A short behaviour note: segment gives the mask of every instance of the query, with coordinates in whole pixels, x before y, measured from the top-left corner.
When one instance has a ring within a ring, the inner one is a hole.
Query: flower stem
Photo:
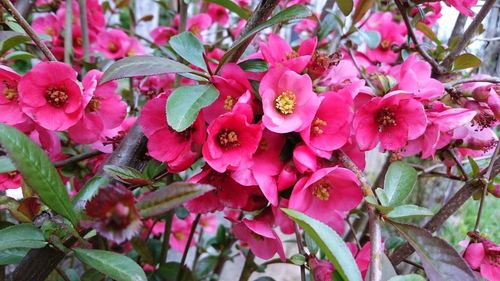
[[[185,267],[185,262],[188,254],[191,242],[194,236],[194,234],[198,224],[201,217],[201,214],[197,214],[193,222],[187,242],[180,262],[180,268],[176,278],[176,281],[178,281],[182,280],[183,270],[184,265]]]
[[[89,42],[88,23],[86,1],[87,0],[79,0],[80,19],[81,31],[82,35],[83,55],[83,59],[84,63],[89,63],[90,61],[90,49]],[[84,67],[82,71],[84,72],[86,68],[84,64]]]
[[[169,240],[171,231],[172,221],[174,213],[173,209],[166,214],[164,232],[161,251],[160,254],[160,265],[166,263],[169,248],[170,248],[169,244]]]
[[[297,224],[294,224],[294,227],[296,239],[298,250],[300,254],[305,256],[306,254],[302,241],[300,232],[298,227]],[[305,271],[305,266],[303,263],[300,267],[301,275],[301,281],[305,281],[306,280]]]
[[[249,248],[247,255],[246,256],[245,263],[242,270],[239,280],[240,281],[248,281],[250,277],[254,270],[254,260],[255,256]]]
[[[65,10],[64,41],[64,62],[68,64],[71,64],[71,55],[73,48],[72,27],[73,14],[72,10],[72,0],[66,0]]]

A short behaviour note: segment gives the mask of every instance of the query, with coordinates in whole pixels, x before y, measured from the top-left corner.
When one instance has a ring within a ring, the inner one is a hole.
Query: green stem
[[[176,277],[176,281],[178,281],[182,280],[183,272],[183,267],[185,266],[185,262],[188,254],[191,242],[194,236],[194,234],[198,224],[201,217],[201,214],[197,214],[193,223],[191,227],[190,233],[185,247],[180,263],[180,269]]]
[[[90,62],[90,52],[88,26],[86,0],[79,0],[80,17],[80,21],[82,36],[83,53],[83,57],[84,63],[86,63]],[[86,66],[85,68],[85,64],[82,72],[85,72]],[[81,74],[84,75],[84,73]]]
[[[65,23],[64,27],[65,31],[64,42],[64,62],[68,64],[71,64],[71,53],[73,48],[72,27],[73,14],[72,9],[72,0],[66,0],[65,13]]]
[[[160,265],[166,263],[169,247],[169,241],[171,230],[173,216],[175,211],[171,210],[166,214],[164,232],[161,251],[160,254]]]
[[[255,256],[249,248],[248,253],[246,256],[245,263],[242,270],[239,281],[248,281],[250,277],[254,270],[254,260]]]

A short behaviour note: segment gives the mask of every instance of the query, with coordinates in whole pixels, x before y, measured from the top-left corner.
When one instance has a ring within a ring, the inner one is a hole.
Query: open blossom
[[[213,121],[207,129],[208,133],[207,141],[204,143],[202,151],[204,158],[213,169],[219,172],[225,172],[227,169],[234,170],[242,169],[250,166],[252,162],[252,155],[257,151],[262,134],[263,127],[259,124],[251,124],[246,114],[238,108],[234,110],[222,115]]]
[[[341,147],[346,143],[350,135],[350,123],[353,115],[352,100],[348,93],[343,91],[338,93],[332,92],[327,92],[320,95],[321,102],[318,110],[311,124],[300,133],[304,141],[311,149],[315,150],[332,151]]]
[[[471,236],[472,240],[466,247],[463,257],[471,267],[474,270],[478,271],[482,277],[489,281],[500,281],[500,245],[497,244],[475,233],[470,233],[467,235]]]
[[[297,51],[293,50],[283,38],[271,32],[267,43],[260,43],[260,50],[264,59],[272,66],[283,66],[292,70],[300,74],[305,68],[309,62],[313,54],[316,47],[317,39],[316,37],[302,42]]]
[[[104,54],[106,58],[111,59],[117,59],[122,58],[126,56],[130,46],[130,39],[126,33],[119,29],[111,29],[98,34],[97,40],[96,49]]]
[[[169,41],[171,37],[177,34],[177,30],[173,28],[169,27],[161,26],[159,26],[152,30],[150,34],[152,38],[154,43],[158,45],[164,45]]]
[[[209,28],[212,24],[212,18],[206,13],[201,13],[196,15],[195,15],[188,18],[187,22],[186,29],[191,32],[196,36],[201,38],[201,32]]]
[[[283,262],[286,258],[281,240],[273,228],[272,223],[272,214],[269,212],[265,212],[252,220],[244,219],[240,222],[233,222],[233,231],[236,237],[243,243],[247,244],[256,256],[263,259],[270,259],[277,253]]]
[[[392,50],[392,45],[399,45],[405,42],[406,28],[403,23],[396,23],[393,19],[392,13],[388,12],[383,13],[379,12],[372,15],[370,19],[364,27],[368,30],[376,31],[381,35],[381,40],[378,46],[373,49],[367,47],[366,54],[371,60],[386,63],[394,63],[398,57],[400,55]]]
[[[125,118],[127,110],[127,105],[116,92],[117,86],[117,82],[113,81],[97,86],[98,82],[102,76],[102,72],[96,70],[92,70],[83,78],[83,85],[86,98],[91,100],[86,101],[87,104],[83,115],[80,121],[67,130],[73,140],[81,144],[89,144],[97,141],[102,133],[104,129],[112,129],[117,127],[122,123]]]
[[[178,132],[174,130],[168,125],[166,117],[166,107],[167,97],[163,95],[148,101],[144,107],[139,120],[144,133],[148,140],[148,150],[150,155],[157,160],[166,162],[170,171],[181,171],[190,167],[199,156],[201,149],[206,137],[205,125],[199,116],[194,123],[188,128],[182,132]]]
[[[316,94],[312,91],[312,83],[310,77],[306,75],[300,75],[286,68],[276,67],[269,70],[262,80],[259,88],[259,92],[262,98],[262,103],[264,114],[262,120],[264,125],[271,131],[278,133],[284,133],[296,131],[298,132],[304,129],[310,125],[319,106],[320,100]]]
[[[59,36],[62,29],[62,27],[59,22],[57,17],[53,14],[47,14],[47,15],[35,18],[32,23],[32,27],[36,32],[41,34],[45,34],[49,36],[54,40]]]
[[[309,177],[304,177],[298,181],[293,190],[289,203],[289,208],[295,209],[324,222],[331,226],[340,233],[343,233],[343,212],[347,212],[356,207],[361,201],[363,197],[358,181],[354,173],[347,169],[336,166],[317,170]]]
[[[211,17],[213,22],[216,22],[222,25],[224,25],[228,22],[229,18],[229,14],[226,8],[217,4],[211,3],[208,6],[208,13]]]
[[[96,196],[91,199],[85,206],[85,212],[92,220],[88,223],[94,227],[102,236],[117,243],[120,243],[133,237],[139,230],[142,224],[137,210],[135,207],[135,201],[133,193],[126,188],[120,185],[115,185],[100,189]]]
[[[76,76],[76,72],[72,68],[66,64],[58,62],[42,62],[38,64],[21,79],[18,86],[19,96],[22,110],[39,125],[50,130],[63,131],[76,124],[82,116],[85,105],[82,91],[82,87]]]
[[[12,69],[6,66],[0,65],[0,122],[8,124],[13,125],[24,122],[26,119],[26,115],[22,111],[19,104],[18,84],[21,76]]]
[[[445,0],[445,3],[452,6],[458,10],[461,13],[470,17],[474,17],[474,13],[471,9],[471,8],[476,5],[478,1],[476,0]]]
[[[21,185],[21,175],[18,171],[14,171],[12,172],[4,173],[0,173],[0,191],[4,191],[8,189],[15,189],[20,187]]]
[[[422,104],[413,98],[413,95],[399,91],[395,91],[389,93],[382,97],[376,97],[361,107],[356,113],[353,121],[353,125],[357,142],[361,150],[369,150],[374,148],[380,140],[382,149],[395,151],[404,147],[408,140],[413,140],[422,135],[425,131],[427,123],[427,118]]]
[[[417,55],[413,54],[406,59],[402,64],[392,68],[390,74],[396,78],[398,82],[394,89],[410,92],[420,99],[425,100],[429,100],[439,98],[444,94],[444,87],[442,83],[435,79],[431,78],[432,69],[429,63],[423,60],[417,59]]]
[[[191,229],[194,219],[192,213],[184,219],[180,219],[175,215],[172,220],[171,232],[170,236],[169,241],[170,246],[175,250],[182,253],[185,249],[190,233]],[[196,238],[193,238],[189,247],[191,247],[195,245]]]

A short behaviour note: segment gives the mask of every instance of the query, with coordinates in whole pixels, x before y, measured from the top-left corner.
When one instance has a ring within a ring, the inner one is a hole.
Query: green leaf
[[[335,267],[344,280],[353,281],[361,281],[362,279],[361,274],[351,253],[342,239],[335,231],[325,224],[297,211],[290,209],[282,208],[282,211],[294,220],[297,224],[301,226],[304,230],[318,245],[321,250]]]
[[[431,28],[424,23],[419,21],[420,22],[417,22],[415,26],[417,30],[421,31],[424,35],[439,45],[442,45],[441,41],[438,38]]]
[[[104,73],[99,83],[100,85],[113,80],[130,77],[159,75],[169,73],[187,73],[194,72],[194,70],[187,66],[173,60],[160,57],[150,56],[135,56],[124,58],[112,64]]]
[[[203,194],[214,189],[211,185],[200,184],[180,182],[175,182],[163,188],[161,188],[144,196],[136,205],[139,210],[142,217],[148,217],[161,215],[179,206],[185,202],[202,195]]]
[[[109,184],[109,178],[96,176],[87,181],[83,187],[76,195],[72,200],[72,205],[73,203],[74,208],[80,211],[84,208],[86,203],[95,195],[102,186]]]
[[[17,224],[0,230],[0,251],[16,248],[40,248],[44,247],[47,243],[41,231],[37,228],[31,224]]]
[[[387,195],[384,190],[385,189],[380,188],[376,188],[375,191],[377,197],[383,206],[389,206],[389,200]],[[376,201],[375,202],[376,204]]]
[[[217,256],[209,255],[209,256],[202,258],[198,263],[196,267],[196,273],[199,277],[203,277],[207,275],[212,272],[216,265],[218,261],[218,257]]]
[[[428,216],[432,216],[433,212],[430,210],[426,208],[421,207],[414,205],[401,205],[396,207],[391,211],[387,214],[387,217],[392,219],[401,218],[415,217]]]
[[[476,281],[474,274],[466,262],[456,250],[442,239],[435,237],[428,231],[424,229],[410,225],[397,223],[392,221],[389,221],[396,229],[410,244],[415,250],[420,259],[425,270],[425,272],[430,281],[456,280],[465,281]]]
[[[476,178],[477,177],[480,175],[480,170],[479,166],[475,160],[472,157],[468,156],[468,160],[472,170],[472,177]]]
[[[74,248],[73,251],[78,259],[89,266],[110,277],[118,281],[148,281],[142,268],[131,259],[124,255],[108,251],[98,250],[91,250],[78,248]]]
[[[330,13],[329,12],[321,22],[319,31],[317,35],[318,35],[318,39],[322,39],[327,37],[337,26],[338,29],[338,24],[334,15]]]
[[[354,25],[361,20],[368,10],[370,10],[373,5],[375,4],[375,0],[365,0],[363,1],[357,1],[357,2],[354,13],[352,17],[353,25]]]
[[[153,264],[155,263],[153,254],[151,250],[145,240],[139,237],[135,237],[131,239],[131,243],[134,249],[141,258],[142,261],[149,264]]]
[[[12,162],[8,157],[4,156],[0,156],[0,174],[3,173],[7,173],[11,172],[16,171],[16,168]]]
[[[388,281],[423,281],[427,280],[423,277],[417,274],[407,274],[409,275],[405,275],[395,276],[389,279]]]
[[[160,276],[162,281],[189,281],[196,280],[193,275],[193,274],[190,270],[190,269],[185,266],[182,266],[182,270],[180,263],[176,262],[168,262],[168,263],[160,265],[160,267],[157,271],[156,273]],[[182,279],[178,280],[177,276],[181,270],[182,274]]]
[[[4,59],[7,60],[28,60],[34,58],[33,54],[23,51],[13,51],[4,56]]]
[[[294,254],[290,259],[293,264],[297,265],[301,265],[305,264],[306,260],[306,257],[304,255],[297,253],[298,254]]]
[[[31,141],[26,135],[14,128],[0,123],[0,143],[8,153],[11,159],[20,172],[25,183],[37,193],[42,201],[44,203],[55,212],[67,218],[75,225],[77,225],[77,219],[72,207],[69,197],[61,178],[48,157],[41,148]]]
[[[29,37],[22,33],[9,31],[3,31],[1,35],[0,36],[0,53],[4,53],[18,45],[31,41],[30,37]]]
[[[169,43],[173,50],[181,57],[190,63],[203,69],[207,71],[207,67],[203,57],[205,51],[203,45],[197,37],[190,32],[184,32],[170,38]]]
[[[29,248],[13,248],[6,250],[0,251],[0,265],[17,264],[19,263],[30,250]]]
[[[250,59],[242,62],[238,64],[244,71],[251,72],[263,72],[267,71],[269,67],[267,62],[263,60],[259,59]]]
[[[206,2],[209,2],[217,4],[226,8],[232,12],[236,13],[239,16],[244,19],[248,19],[251,13],[251,12],[245,9],[244,9],[232,1],[230,0],[209,0]]]
[[[148,185],[153,183],[143,175],[139,170],[129,167],[121,167],[113,165],[105,165],[103,169],[108,175],[117,180],[124,183],[136,185]]]
[[[354,5],[353,0],[337,0],[337,3],[339,8],[344,15],[347,16],[352,12],[353,8]]]
[[[306,6],[302,5],[294,5],[284,9],[272,17],[267,21],[257,26],[251,30],[234,42],[232,46],[225,54],[221,59],[217,70],[219,70],[226,61],[231,57],[233,53],[245,44],[247,40],[249,40],[258,32],[266,28],[273,26],[277,24],[288,22],[288,21],[300,19],[312,16],[314,14]]]
[[[456,57],[453,64],[453,70],[460,70],[464,69],[471,68],[479,67],[481,63],[481,60],[473,54],[466,53]]]
[[[417,179],[417,173],[414,168],[403,162],[398,161],[391,164],[385,177],[384,184],[384,189],[387,196],[389,200],[389,205],[393,206],[396,205],[402,204],[412,191]]]
[[[167,120],[169,125],[175,130],[179,132],[183,131],[193,124],[201,109],[208,106],[214,102],[219,95],[218,89],[211,85],[187,85],[185,86],[181,86],[174,90],[168,98],[167,105]]]
[[[369,48],[374,49],[380,44],[381,40],[381,36],[379,32],[372,30],[360,30],[359,32],[363,40],[367,45]]]

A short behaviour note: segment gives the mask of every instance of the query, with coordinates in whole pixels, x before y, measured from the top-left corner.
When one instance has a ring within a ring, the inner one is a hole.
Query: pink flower
[[[212,19],[213,22],[217,22],[222,25],[224,25],[228,22],[229,18],[229,14],[225,7],[212,3],[211,2],[208,6],[208,13]]]
[[[316,171],[318,167],[317,155],[307,145],[302,144],[295,146],[293,153],[293,162],[298,172],[303,173],[311,173]]]
[[[271,32],[267,44],[263,43],[260,44],[260,50],[264,59],[272,66],[284,66],[300,74],[305,68],[309,62],[316,47],[317,39],[316,37],[312,38],[301,43],[297,51],[293,50],[283,38]]]
[[[166,163],[170,171],[182,171],[190,167],[199,156],[201,149],[206,137],[205,125],[201,118],[197,118],[193,125],[184,131],[180,132],[175,131],[168,125],[166,117],[166,105],[167,97],[163,95],[147,102],[143,109],[139,120],[144,133],[148,140],[148,149],[149,153],[153,158]]]
[[[18,124],[23,122],[27,119],[25,114],[22,111],[19,104],[18,84],[21,76],[12,69],[6,66],[0,65],[0,113],[0,122],[12,125]]]
[[[111,129],[105,129],[101,134],[98,141],[94,142],[92,145],[93,148],[98,150],[104,153],[110,153],[120,144],[122,140],[133,125],[136,121],[137,117],[127,117],[118,127]]]
[[[461,13],[470,17],[474,17],[474,13],[471,9],[471,7],[475,6],[477,4],[477,0],[445,0],[446,3],[454,7]]]
[[[310,125],[319,106],[320,101],[316,94],[313,92],[311,79],[306,75],[300,75],[284,68],[271,68],[261,81],[259,92],[261,94],[264,114],[262,120],[264,125],[270,130],[277,133],[284,133],[296,131],[301,131]]]
[[[207,165],[200,172],[189,179],[189,182],[200,183],[207,183],[215,187],[217,189],[206,193],[199,197],[189,201],[184,205],[191,213],[204,213],[213,212],[218,210],[222,210],[226,207],[228,208],[239,209],[243,208],[249,204],[250,198],[258,189],[254,187],[249,187],[243,186],[232,179],[229,175],[217,173]]]
[[[126,116],[127,110],[127,105],[116,92],[118,85],[115,81],[109,82],[102,85],[96,86],[102,75],[102,71],[92,70],[83,78],[83,85],[86,98],[90,98],[85,109],[82,119],[68,130],[69,136],[78,143],[83,144],[88,144],[96,142],[102,134],[103,130],[116,128],[122,123]]]
[[[428,2],[426,3],[422,3],[421,5],[422,9],[426,12],[425,17],[420,21],[423,23],[431,27],[436,24],[437,20],[442,17],[441,11],[442,7],[440,2]],[[411,9],[410,14],[412,17],[416,16],[419,12],[419,8],[415,7]]]
[[[206,214],[202,216],[201,215],[200,221],[199,223],[202,228],[204,233],[215,234],[215,233],[217,229],[217,224],[218,220],[216,215],[212,214]]]
[[[247,244],[252,252],[258,257],[264,259],[271,259],[277,252],[283,262],[286,258],[281,240],[273,229],[272,224],[272,214],[269,212],[265,212],[252,220],[244,219],[240,222],[233,222],[233,232],[240,241]]]
[[[37,18],[33,20],[32,25],[33,28],[37,33],[44,34],[48,35],[53,38],[53,40],[59,36],[61,31],[62,27],[59,22],[57,17],[53,14],[47,14],[46,16],[38,17]]]
[[[161,26],[159,26],[152,30],[150,34],[153,40],[153,42],[157,45],[164,45],[169,41],[171,37],[177,34],[177,30],[173,28],[169,27]]]
[[[106,58],[111,59],[117,59],[125,57],[129,51],[130,39],[126,33],[119,29],[109,29],[111,30],[100,32],[97,38],[96,47],[97,51],[102,52]]]
[[[379,32],[381,39],[380,44],[375,49],[367,48],[366,54],[371,60],[378,61],[385,63],[394,63],[398,57],[399,54],[392,50],[392,45],[399,45],[405,42],[406,28],[403,24],[394,22],[392,13],[388,12],[379,12],[372,15],[365,26],[366,30],[371,30]]]
[[[480,272],[481,276],[487,280],[492,281],[500,281],[500,245],[496,244],[493,242],[474,233],[468,233],[472,238],[472,242],[468,245],[464,253],[464,259],[468,262],[472,269]]]
[[[219,74],[212,77],[211,80],[215,87],[219,90],[220,94],[216,101],[208,107],[203,110],[203,116],[206,122],[212,122],[214,119],[223,114],[231,111],[241,96],[248,91],[252,92],[252,88],[249,82],[246,78],[246,74],[236,63],[228,63],[223,66]]]
[[[374,148],[380,140],[382,149],[394,151],[403,148],[406,144],[408,140],[413,140],[424,134],[427,123],[427,118],[422,104],[414,99],[412,95],[398,91],[387,93],[384,97],[376,97],[364,105],[356,112],[353,123],[356,140],[361,150],[366,151]]]
[[[336,166],[334,167],[320,169],[315,172],[309,177],[304,177],[298,181],[293,190],[289,203],[290,208],[295,209],[324,222],[330,225],[340,233],[343,233],[343,212],[347,212],[356,207],[361,201],[363,197],[358,181],[354,173],[347,169]]]
[[[442,97],[444,90],[443,84],[438,80],[431,78],[431,74],[432,70],[430,64],[423,60],[417,59],[417,55],[413,54],[406,59],[402,64],[395,67],[391,70],[390,74],[396,78],[398,82],[394,89],[397,89],[413,93],[418,98],[424,100],[430,100]]]
[[[311,35],[313,34],[317,27],[317,21],[307,18],[301,20],[294,26],[293,30],[298,33],[305,32],[306,32]]]
[[[187,23],[187,27],[186,25],[187,30],[191,32],[198,37],[201,37],[201,32],[209,28],[212,25],[212,21],[211,16],[205,13],[201,13],[196,15],[195,15],[188,18]]]
[[[274,223],[278,226],[279,226],[282,233],[285,234],[293,234],[295,231],[295,224],[292,219],[285,214],[281,209],[282,208],[287,208],[289,200],[285,199],[281,199],[278,206],[272,206],[272,210],[274,217]]]
[[[334,271],[334,266],[329,262],[330,261],[317,259],[315,255],[311,255],[308,260],[308,263],[311,268],[312,274],[314,276],[314,280],[317,281],[331,281],[332,279],[332,275]]]
[[[132,192],[126,188],[120,185],[116,185],[100,189],[96,196],[86,203],[85,210],[86,214],[94,221],[89,222],[102,236],[117,243],[120,243],[133,237],[139,230],[142,224],[137,210],[134,205],[134,196]]]
[[[82,116],[85,106],[82,91],[82,85],[78,82],[76,72],[69,66],[63,63],[57,62],[42,62],[31,69],[20,81],[18,88],[20,101],[22,110],[39,125],[50,130],[63,131],[76,124]]]
[[[179,252],[184,252],[191,229],[193,221],[193,217],[191,214],[183,220],[178,218],[174,215],[172,222],[172,227],[169,242],[170,246],[175,250]],[[192,239],[189,247],[194,246],[196,239]]]
[[[256,152],[260,142],[263,128],[258,124],[250,124],[246,114],[240,110],[236,109],[223,115],[216,119],[209,125],[207,141],[204,143],[202,151],[204,158],[213,169],[219,172],[224,172],[228,169],[235,170],[246,168],[252,165],[252,155]]]
[[[304,141],[311,149],[315,150],[332,151],[341,147],[346,143],[350,135],[350,122],[353,116],[352,101],[350,94],[343,91],[338,93],[332,92],[325,92],[320,95],[321,102],[318,110],[311,124],[300,133]]]
[[[16,189],[20,187],[21,185],[21,174],[16,171],[12,171],[14,172],[4,173],[0,173],[0,191],[4,191],[10,189]]]

